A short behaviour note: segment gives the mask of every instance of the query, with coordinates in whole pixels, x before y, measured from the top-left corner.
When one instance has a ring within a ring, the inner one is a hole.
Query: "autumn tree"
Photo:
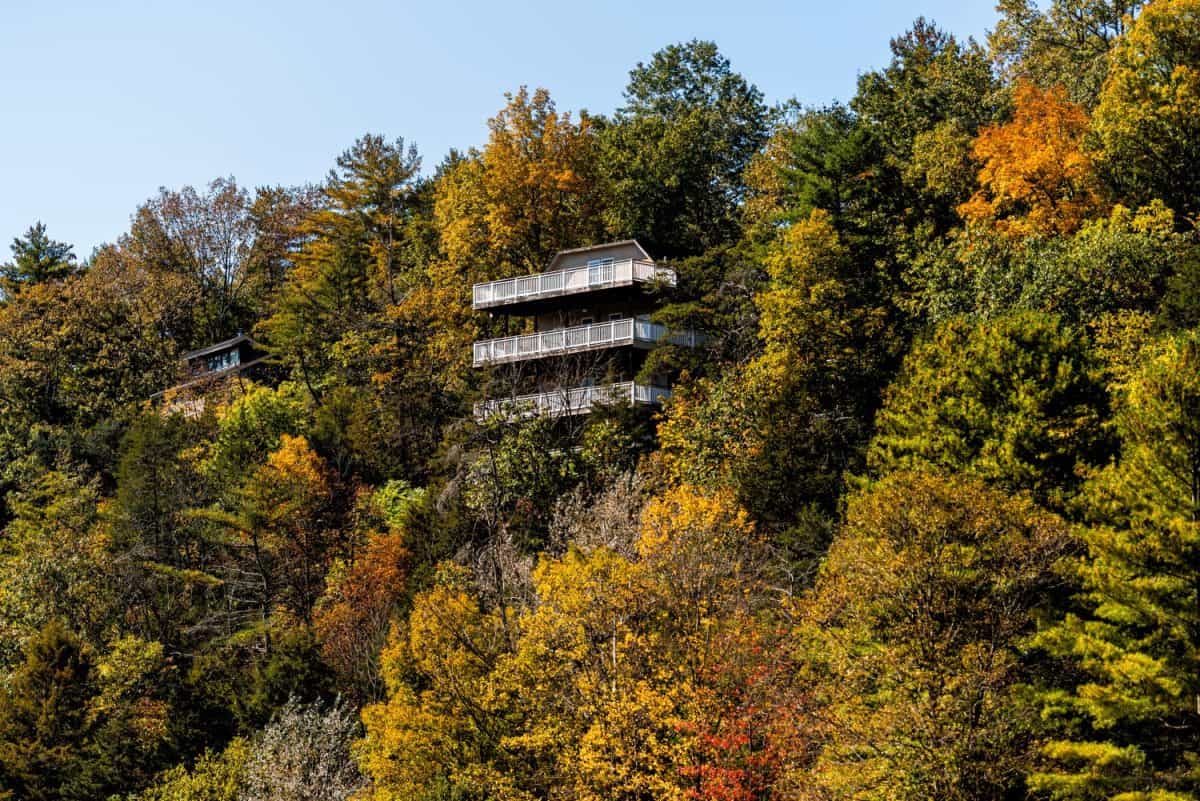
[[[873,306],[870,267],[856,261],[826,213],[817,210],[779,235],[764,259],[770,280],[755,297],[763,355],[715,380],[702,382],[674,402],[660,431],[663,459],[669,471],[691,484],[734,487],[740,501],[761,520],[786,527],[808,506],[830,511],[844,471],[858,462],[876,399],[875,388],[886,374],[892,345],[887,310]]]
[[[239,793],[248,747],[245,739],[236,738],[221,752],[206,751],[195,760],[190,770],[183,764],[179,764],[161,773],[152,785],[136,796],[137,801],[239,801]]]
[[[399,607],[409,590],[406,582],[412,557],[405,544],[415,509],[422,501],[424,493],[399,482],[391,482],[373,493],[363,493],[356,516],[360,519],[346,556],[334,561],[326,577],[326,588],[314,612],[314,627],[321,642],[323,658],[336,672],[342,685],[360,697],[377,698],[384,690],[378,657]]]
[[[270,229],[260,242],[258,222],[267,223],[269,218],[263,214],[266,205],[283,203],[283,198],[261,201],[255,214],[255,201],[248,192],[229,177],[212,181],[202,192],[188,185],[176,191],[163,188],[137,210],[129,233],[118,241],[118,247],[144,268],[176,275],[183,279],[194,304],[190,330],[179,332],[186,349],[228,339],[240,330],[247,330],[253,321],[255,308],[262,302],[255,293],[270,291],[271,285],[259,279],[270,277],[257,269],[282,256],[292,240]],[[286,201],[304,204],[304,197],[299,193]]]
[[[1006,799],[1021,791],[1024,772],[1033,764],[1037,711],[1020,701],[1020,685],[1027,675],[1020,649],[1061,579],[1053,568],[1072,543],[1065,524],[1023,499],[1010,499],[972,479],[897,473],[851,499],[845,526],[835,539],[812,598],[808,654],[826,706],[817,716],[828,721],[827,735],[808,780],[830,796],[866,799]]]
[[[294,264],[294,257],[303,245],[304,236],[302,224],[306,217],[316,209],[320,202],[320,192],[317,187],[307,185],[300,187],[257,187],[247,213],[255,234],[246,266],[248,280],[247,295],[255,319],[260,319],[269,313]]]
[[[0,552],[0,585],[5,589],[0,596],[0,658],[7,667],[15,664],[26,642],[53,620],[67,620],[97,642],[112,621],[116,597],[112,583],[113,567],[98,509],[100,498],[98,482],[86,482],[70,472],[51,471],[9,496],[14,519],[4,528],[4,545]]]
[[[236,738],[221,752],[206,751],[195,760],[190,770],[183,764],[179,764],[161,773],[152,785],[136,796],[137,801],[239,801],[239,793],[248,747],[245,739]]]
[[[502,617],[496,610],[483,610],[471,591],[465,570],[443,566],[433,587],[416,598],[406,625],[395,630],[382,657],[389,691],[387,701],[365,707],[362,714],[367,736],[358,748],[358,760],[371,782],[371,795],[379,801],[407,798],[435,798],[454,789],[478,797],[504,767],[499,748],[511,725],[503,711],[511,701],[486,690],[497,659],[509,646]],[[424,680],[416,686],[408,680],[414,672]]]
[[[596,235],[595,222],[602,209],[603,197],[596,186],[597,150],[594,123],[585,113],[575,123],[569,113],[559,113],[547,90],[539,88],[531,94],[524,86],[515,93],[506,95],[507,105],[489,121],[489,139],[481,154],[482,182],[487,208],[485,219],[489,236],[489,257],[493,262],[492,269],[508,274],[541,271],[556,251],[586,244]]]
[[[544,270],[555,251],[594,243],[603,237],[601,215],[605,196],[598,182],[599,154],[595,120],[583,113],[575,120],[569,112],[560,112],[548,91],[539,88],[531,92],[524,87],[506,97],[506,104],[488,123],[488,142],[481,151],[451,155],[439,171],[433,187],[432,216],[438,235],[438,258],[429,266],[429,283],[397,311],[406,328],[424,334],[411,350],[410,370],[442,399],[461,398],[471,389],[470,341],[508,324],[499,320],[488,326],[470,310],[469,290],[472,283]]]
[[[1101,165],[1117,186],[1141,203],[1159,198],[1181,215],[1180,222],[1191,221],[1200,211],[1200,183],[1193,165],[1200,159],[1200,116],[1197,112],[1200,81],[1200,5],[1195,0],[1167,0],[1147,4],[1135,23],[1114,47],[1109,74],[1105,81],[1095,113],[1094,128],[1101,145]]]
[[[178,346],[170,337],[186,313],[183,300],[161,276],[147,274],[122,261],[111,249],[99,252],[87,271],[50,283],[30,284],[0,307],[0,467],[0,483],[6,491],[55,467],[62,457],[86,470],[111,472],[121,434],[120,421],[130,419],[129,407],[174,382],[177,368],[175,357]]]
[[[558,558],[543,560],[533,576],[537,605],[521,609],[482,608],[460,570],[445,569],[440,584],[416,599],[408,627],[388,645],[390,699],[363,712],[368,734],[360,752],[376,798],[431,797],[447,792],[507,798],[555,797],[563,791],[576,798],[686,798],[690,787],[714,786],[718,765],[687,745],[714,725],[720,681],[734,674],[741,681],[755,673],[758,640],[750,633],[762,596],[757,589],[760,545],[747,518],[728,494],[707,494],[685,486],[650,502],[643,516],[636,555],[623,556],[602,545],[588,552],[573,548]],[[770,753],[755,730],[754,744],[739,742],[740,756],[749,764]],[[753,776],[771,777],[773,768],[765,763]]]
[[[1023,82],[1015,88],[1013,118],[1009,122],[983,129],[973,144],[973,157],[980,165],[978,192],[958,209],[968,223],[990,225],[1014,237],[1073,233],[1089,218],[1105,210],[1104,193],[1090,154],[1083,146],[1090,125],[1086,110],[1068,100],[1060,88],[1044,90]]]
[[[240,515],[235,527],[244,539],[242,544],[257,585],[254,590],[259,607],[264,615],[277,603],[284,604],[299,618],[309,621],[313,606],[322,592],[326,571],[340,541],[331,500],[331,477],[327,466],[302,437],[283,434],[277,449],[248,478],[243,488]]]
[[[483,149],[446,164],[438,179],[435,203],[441,250],[457,271],[467,271],[466,280],[482,280],[542,270],[557,250],[593,243],[602,233],[597,224],[604,197],[597,182],[599,152],[594,119],[583,113],[575,120],[569,112],[560,112],[547,89],[522,89],[506,95],[506,105],[488,121],[488,140]]]
[[[216,426],[211,443],[199,467],[210,489],[216,493],[230,494],[240,487],[246,476],[265,461],[268,455],[278,449],[282,435],[298,436],[305,430],[311,415],[311,408],[306,404],[302,389],[293,383],[286,382],[274,388],[249,384],[227,404],[215,409]]]

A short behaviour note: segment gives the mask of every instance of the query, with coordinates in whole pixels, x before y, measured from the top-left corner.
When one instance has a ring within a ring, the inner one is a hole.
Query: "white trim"
[[[654,262],[632,259],[617,260],[610,265],[584,266],[477,284],[473,285],[473,309],[484,309],[535,300],[655,281],[674,287],[677,280],[675,272],[669,268],[655,266]]]
[[[474,411],[476,419],[482,420],[495,415],[511,418],[530,417],[539,415],[568,416],[590,413],[595,405],[616,403],[625,401],[635,405],[655,405],[671,397],[671,391],[664,388],[644,385],[633,382],[623,382],[601,386],[587,386],[486,401],[475,404]]]

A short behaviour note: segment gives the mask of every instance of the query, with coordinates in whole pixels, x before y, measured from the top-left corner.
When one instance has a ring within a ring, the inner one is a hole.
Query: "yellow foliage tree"
[[[470,592],[468,577],[462,569],[444,566],[433,588],[417,597],[407,625],[394,629],[383,655],[384,674],[389,690],[387,701],[365,707],[362,715],[367,734],[356,750],[363,771],[374,780],[369,797],[375,801],[396,801],[440,797],[438,792],[452,786],[468,797],[476,797],[505,784],[496,762],[500,759],[499,738],[505,732],[505,698],[496,695],[489,686],[497,657],[508,647],[502,620],[496,612],[484,610]],[[423,679],[418,685],[411,681],[414,675]],[[496,793],[497,798],[515,797]]]
[[[1200,173],[1196,166],[1200,161],[1200,0],[1157,0],[1150,2],[1113,50],[1109,70],[1095,114],[1095,130],[1102,146],[1102,164],[1116,183],[1141,203],[1160,198],[1186,219],[1200,213]]]
[[[856,455],[872,412],[871,390],[894,345],[887,309],[875,305],[871,296],[872,268],[857,261],[836,230],[831,215],[818,209],[777,236],[763,259],[771,280],[755,297],[763,354],[719,380],[703,382],[692,390],[678,393],[660,430],[662,462],[673,479],[708,486],[734,487],[738,501],[762,520],[790,523],[797,511],[811,504],[831,504],[845,472]]]
[[[755,568],[758,545],[753,527],[728,493],[712,494],[681,486],[652,501],[644,513],[636,557],[629,558],[603,547],[587,552],[574,548],[537,566],[533,580],[536,602],[505,623],[509,610],[482,608],[460,569],[445,569],[439,586],[417,597],[407,630],[394,632],[388,652],[390,698],[364,711],[367,735],[359,750],[363,767],[374,780],[374,801],[434,797],[438,792],[503,799],[686,799],[696,797],[698,740],[726,710],[712,703],[720,693],[703,691],[735,675],[744,680],[762,655],[759,616],[763,596]],[[743,751],[755,748],[748,739],[737,741]]]
[[[525,88],[507,96],[507,105],[488,122],[489,139],[482,151],[459,159],[439,177],[435,191],[435,216],[443,254],[467,280],[487,280],[520,272],[541,271],[556,250],[587,244],[603,233],[598,221],[602,195],[597,178],[598,154],[593,122],[585,115],[575,122],[569,113],[560,113],[545,88],[530,92]]]
[[[401,330],[422,332],[421,346],[402,360],[409,372],[452,393],[462,392],[470,372],[470,342],[481,337],[480,322],[471,310],[471,284],[541,270],[557,250],[593,243],[603,235],[600,211],[601,194],[597,176],[598,153],[593,122],[585,114],[576,122],[569,113],[559,112],[545,88],[530,92],[523,86],[489,122],[489,141],[481,152],[472,152],[449,163],[438,177],[433,192],[433,220],[438,233],[439,258],[427,267],[427,281],[414,289],[392,312],[392,325]]]
[[[331,476],[327,465],[311,448],[304,437],[282,434],[279,446],[251,476],[243,489],[243,518],[238,524],[260,577],[264,603],[269,606],[275,600],[283,602],[299,617],[308,620],[321,591],[338,536],[330,510]]]
[[[574,123],[569,113],[560,115],[545,88],[531,94],[523,86],[516,94],[508,95],[508,105],[489,122],[490,139],[483,153],[483,186],[488,206],[486,220],[491,239],[491,257],[499,262],[528,272],[543,269],[549,256],[559,249],[584,244],[600,232],[593,221],[600,218],[600,195],[596,173],[598,158],[597,143],[591,119],[586,114]]]
[[[815,799],[980,801],[1015,797],[1035,756],[1036,709],[1019,702],[1020,683],[1025,680],[1021,649],[1060,579],[1054,567],[1073,545],[1065,524],[1025,499],[1008,497],[968,478],[896,473],[850,499],[845,525],[830,549],[805,617],[806,651],[824,708],[818,717],[828,723],[819,756],[806,771],[807,788],[802,797]]]

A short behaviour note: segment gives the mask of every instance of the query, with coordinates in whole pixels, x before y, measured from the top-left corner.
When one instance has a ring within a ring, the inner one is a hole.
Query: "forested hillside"
[[[13,243],[0,283],[0,797],[14,801],[579,801],[937,800],[1185,801],[1200,791],[1200,0],[1000,0],[1000,21],[985,43],[961,39],[921,18],[892,41],[889,64],[860,75],[853,100],[823,108],[775,106],[708,41],[671,44],[632,68],[620,107],[606,114],[559,110],[547,89],[515,88],[487,125],[485,146],[432,160],[392,133],[358,138],[310,186],[245,188],[228,176],[203,187],[165,188],[132,212],[128,232],[83,259],[40,222]],[[472,284],[544,270],[556,251],[630,237],[679,275],[656,320],[705,334],[700,347],[661,346],[643,369],[677,374],[674,396],[653,412],[616,404],[573,418],[474,416],[473,404],[509,392],[511,374],[472,367],[472,341],[521,331],[513,320],[472,311]],[[182,354],[247,332],[269,355],[264,375],[185,414],[151,398],[179,381]]]

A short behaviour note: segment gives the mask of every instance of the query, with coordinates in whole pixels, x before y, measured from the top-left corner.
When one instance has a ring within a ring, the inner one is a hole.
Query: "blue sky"
[[[523,84],[548,87],[560,108],[609,113],[619,104],[629,69],[665,44],[695,38],[714,39],[733,64],[773,102],[794,97],[810,105],[851,97],[858,73],[887,63],[889,40],[922,14],[960,36],[983,37],[996,21],[992,0],[838,0],[831,2],[744,0],[652,0],[467,2],[438,0],[428,2],[227,0],[34,0],[0,0],[0,243],[0,260],[8,258],[7,243],[40,218],[55,238],[72,242],[81,258],[127,229],[131,212],[161,186],[175,188],[233,174],[245,186],[319,181],[340,153],[365,131],[416,142],[429,169],[451,148],[478,145],[486,138],[485,120],[503,105],[503,93]]]

